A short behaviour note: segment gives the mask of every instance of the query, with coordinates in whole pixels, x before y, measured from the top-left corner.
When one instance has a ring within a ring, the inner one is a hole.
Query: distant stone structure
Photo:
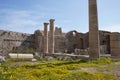
[[[120,33],[116,32],[101,31],[99,30],[98,29],[97,5],[96,0],[89,0],[89,32],[85,33],[81,33],[74,30],[66,33],[63,33],[61,28],[56,27],[54,31],[54,19],[50,19],[49,22],[50,23],[44,23],[44,31],[38,30],[35,31],[34,34],[28,34],[15,32],[9,31],[0,30],[0,56],[4,56],[8,55],[8,53],[12,51],[19,50],[19,49],[24,52],[24,48],[28,50],[34,49],[36,52],[40,52],[41,56],[42,54],[49,55],[47,56],[48,58],[50,54],[51,55],[55,53],[66,53],[80,55],[89,55],[90,57],[90,59],[96,59],[100,57],[100,54],[111,54],[111,56],[116,57],[120,57]],[[48,32],[48,26],[50,30]],[[47,25],[50,24],[50,26]]]
[[[69,53],[74,52],[75,49],[84,49],[85,48],[84,35],[83,33],[79,33],[76,31],[71,31],[67,33],[66,36],[66,42],[67,52]],[[87,45],[87,47],[88,47],[88,46]]]
[[[15,32],[9,31],[0,30],[0,55],[2,56],[7,55],[10,51],[16,49],[14,48],[18,48],[22,46],[26,48],[27,46],[27,48],[31,48],[38,49],[40,52],[41,53],[43,52],[44,54],[44,38],[43,31],[37,30],[33,33],[35,34],[28,34]],[[89,32],[85,33],[80,33],[74,30],[75,31],[70,31],[66,33],[58,34],[57,36],[55,33],[54,38],[55,42],[54,43],[54,52],[57,53],[70,53],[68,54],[74,53],[79,55],[80,54],[84,55],[85,54],[89,54]],[[119,57],[120,53],[119,54],[120,46],[120,33],[113,33],[106,31],[99,31],[99,36],[100,34],[99,38],[100,44],[100,53],[103,54],[110,54],[115,57]],[[48,35],[48,43],[49,41],[50,43],[49,38],[50,35]],[[49,43],[48,44],[48,46],[50,46]],[[49,50],[48,53],[49,55]],[[49,30],[48,33],[49,34]],[[77,53],[76,51],[77,49]]]
[[[116,57],[120,57],[120,33],[114,32],[115,33],[111,33],[110,38],[110,43],[111,55]]]
[[[61,28],[55,27],[55,35],[59,35],[58,36],[62,34],[62,32]]]
[[[34,35],[35,39],[34,37],[35,49],[38,51],[43,52],[43,35],[40,30],[36,30],[34,33]]]

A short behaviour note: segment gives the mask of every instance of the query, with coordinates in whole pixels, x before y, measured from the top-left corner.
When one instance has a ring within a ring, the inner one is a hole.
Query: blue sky
[[[76,30],[79,32],[88,32],[88,0],[0,0],[0,29],[5,30],[20,32],[29,33],[34,33],[34,31],[38,29],[43,30],[43,23],[45,22],[49,22],[49,19],[55,19],[55,26],[61,27],[63,31],[63,32],[67,32],[71,30]],[[120,0],[97,0],[98,5],[99,25],[99,29],[101,30],[105,30],[115,32],[120,32]]]

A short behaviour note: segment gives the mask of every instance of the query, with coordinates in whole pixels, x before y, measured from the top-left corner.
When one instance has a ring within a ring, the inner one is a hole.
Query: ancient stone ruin
[[[120,57],[120,33],[116,32],[112,33],[110,35],[110,45],[111,55],[116,57]]]
[[[11,51],[13,51],[21,46],[25,48],[36,49],[36,50],[41,52],[42,53],[49,54],[50,44],[50,35],[47,36],[46,30],[45,28],[44,31],[37,30],[33,33],[35,34],[28,34],[15,32],[9,31],[0,30],[0,55],[6,55]],[[81,33],[76,31],[70,31],[66,33],[63,33],[61,28],[61,33],[58,34],[54,33],[54,41],[55,39],[54,46],[54,53],[70,53],[68,54],[74,53],[76,55],[88,55],[90,53],[89,50],[89,32],[85,33]],[[101,54],[111,54],[111,56],[118,57],[120,57],[120,33],[116,32],[114,33],[106,31],[99,31],[100,53]],[[59,32],[59,28],[55,28],[55,30],[54,32],[58,30]],[[48,27],[48,23],[46,26]],[[25,51],[23,50],[22,50],[23,52]],[[49,30],[48,33],[49,35]]]
[[[89,0],[89,32],[85,33],[81,33],[74,30],[73,31],[65,32],[67,33],[62,32],[62,28],[56,27],[54,25],[55,20],[50,18],[49,23],[44,23],[44,31],[40,30],[37,30],[33,33],[35,34],[28,34],[15,32],[9,31],[0,30],[0,55],[5,56],[9,54],[7,53],[14,52],[22,52],[24,53],[25,51],[30,53],[31,52],[40,52],[40,54],[49,55],[51,55],[55,53],[60,53],[64,54],[65,53],[77,55],[89,55],[91,59],[96,59],[100,57],[101,55],[106,54],[111,54],[112,57],[120,57],[120,33],[116,32],[111,32],[98,30],[97,7],[96,0]],[[49,32],[48,30],[49,28]],[[34,51],[31,51],[32,50]]]

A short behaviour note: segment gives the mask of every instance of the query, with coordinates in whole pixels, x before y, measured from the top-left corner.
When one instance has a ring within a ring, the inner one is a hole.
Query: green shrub
[[[110,64],[112,60],[109,58],[101,58],[99,59],[90,61],[90,63],[101,64]]]
[[[97,73],[83,72],[73,72],[68,75],[64,76],[63,76],[61,80],[114,80],[115,79],[113,75],[106,75],[101,73]],[[109,77],[106,77],[107,76]]]
[[[45,61],[35,65],[35,64],[32,65],[28,64],[21,66],[15,67],[17,68],[11,67],[13,68],[9,67],[8,66],[5,62],[5,64],[0,66],[0,80],[115,80],[115,77],[113,75],[101,73],[99,72],[88,72],[82,71],[80,70],[81,66],[84,67],[88,67],[98,65],[99,67],[99,64],[104,64],[108,63],[107,64],[111,62],[111,60],[107,58],[103,58],[103,59],[94,60],[89,62],[84,62],[80,60],[76,60],[64,61],[55,60]]]

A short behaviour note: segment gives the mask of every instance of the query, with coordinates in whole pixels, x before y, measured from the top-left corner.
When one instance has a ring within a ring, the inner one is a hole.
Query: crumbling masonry
[[[28,34],[15,32],[9,31],[0,30],[0,55],[5,55],[5,56],[11,51],[19,50],[19,47],[21,50],[21,47],[25,49],[33,49],[41,53],[43,53],[46,55],[50,55],[54,53],[73,53],[77,55],[90,55],[91,60],[92,59],[95,59],[100,57],[100,54],[111,54],[112,57],[120,57],[120,33],[116,32],[114,32],[102,31],[98,30],[97,4],[96,0],[89,0],[89,32],[85,33],[81,33],[74,30],[75,31],[70,31],[66,33],[62,32],[62,29],[57,27],[56,26],[54,31],[54,19],[50,19],[49,22],[50,23],[44,23],[44,31],[37,30],[33,33],[35,34]],[[19,51],[23,51],[24,53],[24,49]],[[48,32],[48,28],[50,29]]]
[[[0,30],[0,55],[7,55],[9,52],[10,51],[16,48],[19,48],[21,46],[27,48],[25,47],[29,48],[33,48],[37,49],[41,52],[48,53],[46,49],[46,52],[44,52],[44,47],[45,47],[43,43],[44,39],[43,31],[37,30],[36,30],[34,34],[28,34],[15,32],[9,31]],[[66,33],[63,33],[62,31],[61,29],[61,31],[62,33],[57,33],[57,34],[55,33],[54,38],[55,42],[54,49],[55,53],[65,53],[63,52],[74,53],[76,48],[77,49],[78,49],[82,52],[80,53],[78,54],[87,54],[85,53],[81,53],[85,50],[88,50],[89,48],[89,35],[88,31],[87,33],[80,33],[76,31],[71,31]],[[116,32],[114,33],[106,31],[99,31],[100,51],[101,54],[110,54],[114,57],[120,57],[120,33]],[[59,28],[55,28],[55,32],[57,32],[57,29],[59,32]],[[48,36],[48,42],[50,42],[49,39],[49,34]],[[77,35],[73,35],[73,32],[76,34]],[[50,46],[49,43],[48,45]],[[49,31],[47,32],[49,33]]]

